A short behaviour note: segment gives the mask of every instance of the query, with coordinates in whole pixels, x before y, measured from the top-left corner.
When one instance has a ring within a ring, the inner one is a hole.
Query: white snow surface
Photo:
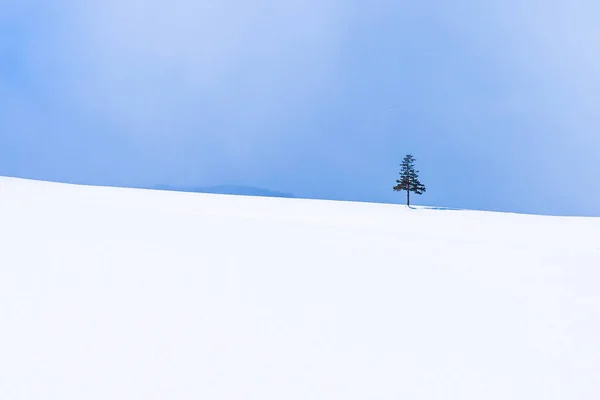
[[[600,399],[600,219],[536,216],[486,212],[415,209],[394,205],[180,193],[68,185],[0,178],[0,400],[254,399],[259,400],[450,399],[473,400],[496,399]]]

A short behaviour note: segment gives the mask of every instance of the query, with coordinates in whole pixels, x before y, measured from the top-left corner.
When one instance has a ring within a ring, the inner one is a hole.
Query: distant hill
[[[295,198],[292,194],[274,191],[266,189],[248,186],[228,185],[224,185],[209,187],[189,187],[181,186],[161,185],[157,185],[151,189],[184,192],[207,193],[218,194],[239,195],[252,196],[267,197],[290,198]]]

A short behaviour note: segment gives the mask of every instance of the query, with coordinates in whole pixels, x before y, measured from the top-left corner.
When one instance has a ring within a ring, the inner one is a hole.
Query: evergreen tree
[[[415,161],[414,157],[408,153],[405,157],[401,165],[400,179],[396,181],[397,185],[393,187],[394,191],[407,191],[407,205],[410,206],[410,193],[412,192],[419,195],[423,194],[426,190],[425,186],[419,181],[418,177],[419,171],[415,169],[414,165]]]

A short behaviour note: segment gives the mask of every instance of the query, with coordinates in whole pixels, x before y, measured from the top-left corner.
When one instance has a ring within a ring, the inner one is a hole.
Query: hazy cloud
[[[527,0],[498,1],[296,0],[213,1],[205,0],[120,0],[86,1],[0,0],[0,145],[12,151],[2,172],[38,171],[32,175],[85,180],[89,176],[136,181],[181,181],[204,184],[269,182],[275,189],[320,197],[390,199],[393,194],[384,192],[400,152],[416,151],[435,189],[427,193],[429,201],[444,205],[468,206],[470,199],[445,183],[460,178],[487,195],[473,201],[474,205],[484,203],[496,208],[593,209],[600,199],[600,187],[593,172],[600,169],[597,153],[600,146],[600,117],[597,108],[600,86],[600,28],[597,22],[600,5],[591,0],[555,1]],[[557,193],[553,185],[575,173],[587,186],[587,198]],[[527,203],[522,193],[532,187],[541,203],[552,196],[551,205]],[[514,186],[510,193],[500,189],[504,183]],[[566,168],[556,161],[562,159],[572,167]],[[283,177],[294,174],[294,183]]]
[[[63,93],[80,112],[100,115],[118,126],[124,134],[137,135],[147,139],[157,136],[197,135],[201,129],[203,135],[220,137],[224,141],[229,134],[248,145],[271,132],[264,128],[288,109],[302,107],[305,99],[326,90],[333,80],[346,21],[345,9],[338,1],[302,0],[285,1],[263,0],[247,2],[230,0],[212,1],[107,0],[100,2],[63,2],[47,34],[39,40],[32,56],[42,84],[61,84],[51,88]],[[206,128],[216,123],[225,124],[227,129]]]

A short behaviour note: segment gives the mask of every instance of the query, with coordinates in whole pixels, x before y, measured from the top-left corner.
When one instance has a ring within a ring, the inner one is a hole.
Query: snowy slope
[[[438,399],[482,400],[487,399],[600,399],[600,219],[546,217],[466,211],[410,210],[400,206],[197,194],[76,186],[0,178],[0,399],[114,400],[151,399],[269,400]]]

